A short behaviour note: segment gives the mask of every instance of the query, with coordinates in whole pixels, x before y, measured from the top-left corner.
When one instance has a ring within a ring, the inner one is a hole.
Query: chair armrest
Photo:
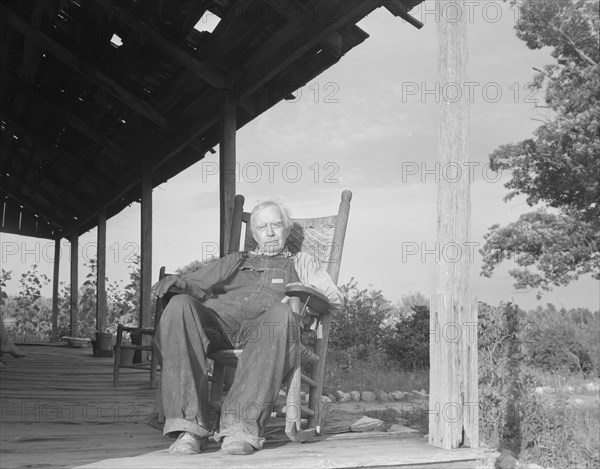
[[[121,330],[128,332],[138,332],[142,334],[149,335],[153,335],[156,329],[152,328],[144,328],[125,326],[121,326]]]
[[[299,297],[301,304],[301,309],[306,302],[312,315],[319,316],[328,313],[330,305],[328,298],[316,289],[310,286],[299,283],[289,283],[285,289],[285,295],[292,297]]]

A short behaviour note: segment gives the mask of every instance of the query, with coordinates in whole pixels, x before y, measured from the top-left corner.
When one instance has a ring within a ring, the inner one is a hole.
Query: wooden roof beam
[[[139,166],[139,162],[131,155],[131,151],[128,151],[109,137],[92,127],[84,121],[74,115],[62,106],[51,101],[40,94],[39,90],[34,88],[30,82],[26,84],[31,88],[23,90],[22,85],[19,89],[31,94],[44,107],[49,109],[60,118],[75,129],[97,143],[133,164]],[[19,88],[19,77],[11,70],[5,69],[5,77],[13,82]]]
[[[42,61],[42,52],[37,43],[26,39],[23,45],[23,50],[20,67],[20,74],[25,77],[29,81],[33,81],[34,78]],[[47,30],[50,25],[53,21],[60,8],[60,2],[54,1],[38,1],[34,3],[31,18],[32,25],[43,30]]]
[[[288,23],[279,34],[274,35],[279,39],[267,41],[260,49],[258,55],[267,58],[263,61],[258,63],[248,72],[246,80],[237,89],[241,90],[236,95],[237,102],[245,101],[269,81],[280,73],[291,64],[317,45],[330,34],[353,20],[357,21],[373,10],[373,3],[356,0],[340,0],[334,5],[335,9],[326,19],[320,18],[318,22],[312,23],[310,27]],[[191,119],[194,125],[184,123],[183,130],[165,145],[156,161],[163,163],[175,155],[217,122],[218,110],[218,103],[208,104],[203,112]],[[298,36],[290,41],[282,41],[280,37],[292,37],[292,33]],[[198,127],[197,122],[202,122]]]
[[[76,209],[71,202],[71,210],[65,206],[65,201],[56,196],[53,192],[49,191],[32,181],[28,177],[24,178],[16,174],[9,176],[10,180],[17,180],[21,186],[32,193],[36,193],[50,201],[57,211],[64,211],[70,216],[77,216]],[[76,201],[80,208],[85,208],[90,205],[94,205],[95,201],[85,194],[71,186],[68,191],[48,178],[44,178],[47,184],[66,194],[66,196],[71,198]],[[0,140],[0,148],[5,155],[17,159],[21,159],[17,153],[5,143]]]
[[[387,0],[384,4],[385,8],[391,13],[395,16],[399,17],[403,19],[418,29],[420,29],[425,25],[423,23],[409,14],[409,12],[412,8],[412,6],[408,5],[403,2],[399,0]]]
[[[41,218],[50,222],[64,231],[71,221],[56,216],[56,212],[47,213],[48,209],[40,206],[28,196],[21,193],[12,187],[5,184],[4,183],[1,191],[7,195],[16,203],[41,217]]]
[[[149,104],[124,88],[117,82],[84,61],[45,33],[32,26],[25,20],[5,6],[0,3],[0,17],[10,26],[22,34],[27,39],[34,41],[42,48],[69,67],[119,100],[124,104],[153,122],[164,130],[171,131],[166,118]]]
[[[315,11],[311,12],[301,3],[295,0],[287,0],[282,2],[281,0],[262,0],[285,18],[287,19],[294,10],[300,16],[292,19],[296,19],[298,23],[303,26],[308,27],[319,20],[319,15],[323,13],[320,9],[325,7],[318,3],[314,5]],[[338,32],[332,31],[322,39],[320,44],[332,54],[337,57],[342,57],[342,37]]]
[[[359,20],[374,9],[372,3],[359,0],[340,0],[334,4],[335,8],[326,20],[322,19],[308,28],[301,26],[302,32],[292,40],[287,42],[277,41],[277,50],[271,50],[275,43],[269,42],[268,51],[261,48],[260,54],[274,58],[258,64],[249,72],[244,83],[239,87],[240,91],[235,97],[238,103],[247,99],[270,80],[317,45],[330,33],[351,22]],[[187,122],[182,123],[183,130],[156,152],[157,156],[153,160],[158,162],[157,167],[174,156],[217,122],[219,105],[215,102],[206,106],[205,110]],[[288,24],[285,30],[298,31],[297,24]]]
[[[226,76],[207,64],[198,60],[192,55],[166,37],[159,29],[152,25],[147,23],[111,0],[93,0],[108,12],[115,15],[121,22],[130,27],[137,33],[151,42],[155,46],[167,54],[196,75],[201,78],[212,86],[219,89],[231,89],[233,85],[231,81]]]
[[[308,27],[316,22],[321,14],[329,15],[329,8],[320,2],[314,5],[315,11],[311,12],[301,3],[295,0],[288,0],[284,1],[278,0],[262,0],[285,18],[289,17],[292,12],[297,12],[299,17],[290,19],[298,19],[301,24]],[[349,49],[360,43],[370,36],[355,24],[347,26],[343,34],[339,31],[332,31],[321,40],[320,45],[333,56],[339,58],[347,52],[343,47],[348,38],[352,38],[349,42],[352,44]],[[360,38],[355,41],[353,38]],[[290,10],[290,5],[293,6]]]
[[[28,128],[21,122],[9,115],[0,107],[0,119],[6,121],[8,126],[25,136],[35,144],[43,148],[50,149],[55,152],[66,160],[81,164],[82,163],[89,163],[87,161],[77,158],[64,150],[59,148],[55,147],[53,143]],[[102,178],[97,180],[97,182],[105,187],[110,187],[110,184],[106,183],[103,179],[111,180],[111,175],[98,170]]]
[[[245,99],[295,61],[319,44],[334,31],[349,23],[355,23],[375,8],[372,1],[367,2],[358,0],[341,0],[333,4],[327,18],[318,18],[318,21],[311,22],[309,27],[302,27],[302,32],[295,34],[298,28],[296,24],[287,24],[278,35],[279,41],[267,41],[253,57],[251,68],[246,74],[241,87],[240,100]],[[286,37],[291,38],[287,41],[281,41]],[[381,1],[376,4],[380,6]]]

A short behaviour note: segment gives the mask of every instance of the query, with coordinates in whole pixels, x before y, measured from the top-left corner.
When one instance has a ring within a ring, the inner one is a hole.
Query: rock
[[[350,393],[347,393],[340,390],[339,389],[336,393],[338,401],[341,402],[349,402],[351,399],[351,397]]]
[[[350,430],[354,432],[361,432],[370,431],[374,430],[379,429],[384,426],[384,422],[378,419],[374,419],[366,416],[363,416],[356,421],[350,426]]]
[[[533,463],[528,463],[521,465],[520,463],[518,466],[519,469],[543,469],[543,467],[537,464]]]
[[[365,391],[361,393],[361,400],[365,401],[366,402],[374,402],[376,399],[376,397],[375,393],[369,391]]]
[[[356,402],[360,401],[361,394],[357,391],[352,391],[349,393],[351,397],[351,400]]]
[[[404,399],[404,398],[406,395],[407,394],[401,391],[394,391],[390,393],[390,395],[393,399],[398,401]]]
[[[496,467],[500,469],[516,469],[518,466],[518,460],[513,456],[511,452],[507,450],[503,450],[500,455],[500,456],[496,462]]]
[[[582,387],[585,391],[592,392],[599,392],[600,390],[600,383],[599,383],[589,382],[591,383],[586,383],[582,385]]]
[[[426,392],[423,390],[419,391],[415,390],[413,390],[412,393],[414,395],[421,398],[427,398],[428,396],[427,392]]]
[[[569,386],[565,386],[564,391],[568,393],[572,393],[576,390],[573,387],[568,385]]]
[[[321,402],[324,403],[330,403],[333,401],[327,396],[322,395],[321,398]]]
[[[335,396],[330,393],[329,392],[326,396],[328,397],[330,401],[328,402],[335,402],[337,400]]]
[[[414,433],[419,431],[408,427],[403,424],[392,424],[388,430],[387,429],[388,432],[403,433]]]
[[[388,393],[384,392],[385,391],[381,391],[376,394],[377,399],[383,402],[389,402],[391,399]]]

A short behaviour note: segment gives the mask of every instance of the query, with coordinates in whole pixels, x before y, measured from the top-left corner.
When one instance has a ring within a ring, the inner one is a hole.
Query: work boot
[[[182,432],[174,443],[172,443],[169,449],[169,453],[173,455],[186,455],[197,454],[201,452],[203,444],[203,438],[188,432]]]
[[[226,437],[223,442],[221,447],[222,451],[227,454],[234,455],[247,455],[253,453],[254,449],[250,444],[245,442],[241,440],[237,440],[230,437]]]

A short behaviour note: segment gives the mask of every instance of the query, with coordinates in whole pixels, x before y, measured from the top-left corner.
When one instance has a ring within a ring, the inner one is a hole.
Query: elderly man
[[[163,434],[178,437],[169,450],[171,454],[193,454],[201,451],[204,439],[210,436],[207,366],[207,353],[221,349],[243,348],[233,383],[222,405],[219,431],[213,437],[222,444],[221,449],[227,454],[249,454],[263,446],[265,425],[282,382],[294,368],[301,320],[283,300],[286,284],[298,282],[315,287],[327,296],[333,310],[341,308],[343,301],[339,291],[328,275],[310,255],[303,253],[292,255],[285,245],[292,226],[288,210],[277,202],[267,201],[256,206],[252,212],[250,226],[258,246],[255,252],[232,253],[200,269],[181,276],[167,276],[153,287],[160,298],[168,291],[180,293],[172,297],[163,314],[157,330],[157,343],[162,359],[161,395],[165,420]]]

